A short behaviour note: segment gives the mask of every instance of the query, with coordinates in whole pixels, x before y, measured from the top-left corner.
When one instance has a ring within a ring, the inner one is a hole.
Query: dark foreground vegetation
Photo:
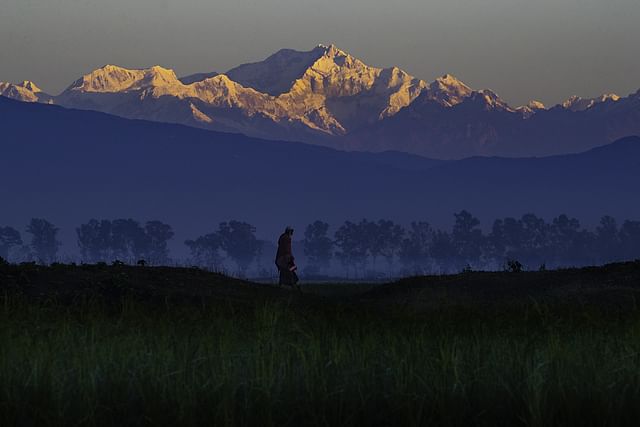
[[[14,425],[436,425],[638,425],[640,405],[640,261],[595,268],[536,272],[466,273],[450,276],[416,277],[385,285],[306,285],[301,293],[232,279],[202,270],[98,265],[70,266],[0,265],[0,425]]]

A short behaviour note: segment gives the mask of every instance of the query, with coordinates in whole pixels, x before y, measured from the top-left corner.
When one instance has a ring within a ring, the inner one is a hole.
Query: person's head
[[[292,236],[294,232],[294,230],[291,226],[287,226],[285,229],[285,234],[289,234],[287,235]]]

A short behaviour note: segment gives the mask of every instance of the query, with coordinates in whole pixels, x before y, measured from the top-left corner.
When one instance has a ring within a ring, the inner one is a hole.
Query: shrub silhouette
[[[513,273],[521,273],[524,269],[523,265],[517,260],[508,260],[507,263],[506,267],[506,271]]]

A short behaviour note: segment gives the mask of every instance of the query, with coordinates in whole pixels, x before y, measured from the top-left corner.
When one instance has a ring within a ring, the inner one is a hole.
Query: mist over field
[[[45,218],[59,229],[59,259],[82,260],[77,229],[90,220],[133,219],[143,227],[147,221],[160,221],[172,228],[164,262],[204,265],[259,277],[274,271],[275,242],[286,225],[295,227],[294,247],[301,264],[317,275],[319,267],[305,258],[305,229],[316,221],[327,223],[326,237],[335,243],[340,229],[351,235],[353,255],[339,257],[340,245],[332,245],[324,274],[361,277],[378,274],[385,276],[421,272],[456,272],[468,266],[483,269],[502,269],[509,258],[517,258],[529,268],[586,265],[636,257],[634,246],[605,254],[597,241],[601,221],[608,221],[613,246],[618,244],[620,232],[635,240],[640,206],[638,195],[640,146],[638,138],[628,138],[583,153],[541,158],[471,158],[458,161],[438,161],[397,152],[373,153],[344,152],[296,143],[267,141],[167,124],[127,120],[102,114],[0,99],[4,151],[12,154],[2,158],[1,180],[10,184],[0,190],[4,201],[3,224],[22,231],[31,218]],[[209,261],[198,260],[186,242],[218,231],[219,224],[231,221],[245,223],[259,242],[250,266],[239,268],[233,257],[211,255]],[[92,262],[145,258],[144,251],[118,251],[105,242],[101,258],[84,259]],[[413,261],[407,252],[401,264],[401,249],[413,239],[422,239],[422,261]],[[365,236],[376,234],[381,229],[384,249],[372,249]],[[463,227],[469,236],[455,236],[455,228]],[[463,221],[455,218],[464,211],[470,216]],[[380,263],[379,250],[389,255]],[[392,222],[378,229],[380,220]],[[29,126],[35,120],[40,126]]]

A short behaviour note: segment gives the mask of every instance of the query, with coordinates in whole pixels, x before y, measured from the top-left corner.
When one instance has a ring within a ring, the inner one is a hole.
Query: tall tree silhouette
[[[333,249],[334,243],[328,235],[329,224],[318,220],[306,227],[304,234],[303,247],[305,256],[307,257],[308,269],[312,272],[318,272],[329,267]]]
[[[482,232],[479,227],[480,221],[465,209],[461,212],[454,214],[455,220],[452,233],[452,239],[456,252],[457,257],[459,262],[462,266],[478,264],[483,250],[483,237]]]
[[[27,233],[32,235],[30,246],[36,259],[41,263],[50,263],[55,261],[60,244],[61,243],[57,240],[57,236],[59,229],[47,220],[38,218],[32,218],[26,229]]]
[[[521,250],[523,261],[531,267],[536,268],[546,264],[551,258],[548,248],[550,244],[550,227],[543,218],[538,217],[533,214],[529,213],[522,216],[521,220],[523,227],[523,236],[521,244]]]
[[[492,230],[487,239],[487,244],[485,248],[485,257],[494,261],[496,267],[500,267],[508,260],[520,260],[524,262],[525,254],[524,249],[525,245],[526,235],[523,221],[509,217],[502,219],[495,219]]]
[[[255,235],[256,228],[249,223],[233,220],[228,222],[224,222],[219,225],[218,234],[220,237],[221,247],[231,259],[235,261],[242,274],[245,274],[249,266],[254,260],[259,252],[261,246]]]
[[[112,237],[111,241],[112,255],[119,260],[132,261],[136,261],[145,257],[149,248],[150,240],[145,231],[138,222],[132,219],[117,219],[112,222]]]
[[[445,231],[438,230],[434,233],[430,251],[432,257],[440,269],[440,271],[444,273],[451,272],[454,267],[460,269],[456,246],[450,234]]]
[[[620,259],[621,254],[619,229],[616,220],[610,216],[605,216],[601,218],[599,225],[596,227],[595,238],[595,247],[597,251],[597,258],[600,263],[605,263],[614,261]]]
[[[386,259],[389,273],[392,273],[393,262],[401,247],[405,231],[403,227],[389,220],[380,220],[370,227],[370,253],[375,263],[375,259],[380,256]]]
[[[358,268],[363,271],[366,265],[369,241],[366,235],[365,227],[362,226],[368,222],[363,219],[359,224],[347,221],[335,232],[335,243],[339,250],[336,254],[337,258],[346,270],[348,276],[351,269],[357,274]]]
[[[640,259],[640,221],[636,221],[626,220],[623,224],[619,232],[622,256],[626,259],[631,260],[636,259]]]
[[[83,261],[91,262],[106,261],[110,259],[110,255],[112,243],[112,223],[108,220],[103,220],[91,219],[85,224],[80,225],[76,230],[77,238],[77,242],[81,252],[81,256]]]
[[[5,226],[7,227],[0,227],[0,257],[6,260],[9,258],[9,253],[12,248],[23,244],[22,239],[19,231],[11,227]]]
[[[219,270],[222,264],[221,246],[221,238],[218,233],[214,232],[199,237],[194,240],[189,240],[185,241],[185,245],[189,248],[193,259],[198,265],[204,266],[212,270]]]
[[[399,255],[400,262],[407,268],[416,274],[426,274],[428,267],[428,262],[430,255],[430,250],[433,242],[434,232],[428,222],[412,222],[407,231],[407,237],[403,239],[400,246]]]
[[[171,226],[155,219],[146,223],[144,230],[147,237],[146,260],[154,264],[158,265],[167,263],[169,260],[169,252],[167,244],[169,240],[173,238],[174,234]]]
[[[555,265],[573,266],[585,263],[593,263],[595,258],[592,253],[591,246],[593,239],[593,235],[586,230],[582,230],[578,219],[577,219],[563,214],[553,219],[550,229],[550,245],[551,251],[554,255]]]

